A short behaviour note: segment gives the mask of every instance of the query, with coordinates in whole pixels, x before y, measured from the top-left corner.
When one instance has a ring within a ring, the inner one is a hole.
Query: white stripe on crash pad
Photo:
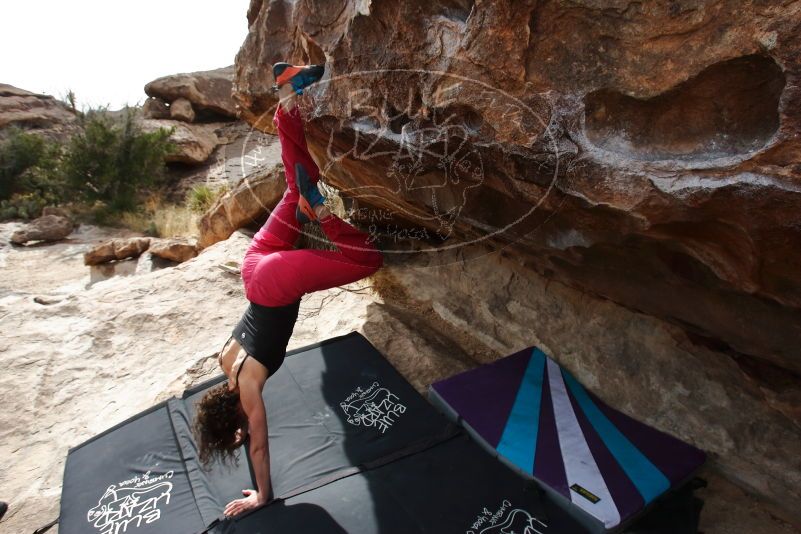
[[[568,486],[578,484],[601,499],[595,504],[571,489],[570,493],[572,502],[576,505],[601,521],[607,529],[620,524],[620,515],[587,443],[569,398],[560,368],[552,359],[548,357],[547,362],[549,383],[560,448],[563,460]]]

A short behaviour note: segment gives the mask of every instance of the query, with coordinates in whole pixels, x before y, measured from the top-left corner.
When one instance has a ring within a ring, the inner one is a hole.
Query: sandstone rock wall
[[[328,181],[354,200],[365,226],[371,227],[394,259],[422,248],[456,251],[476,242],[513,257],[520,279],[551,280],[582,292],[594,313],[602,313],[605,298],[653,318],[661,334],[653,339],[610,330],[609,337],[629,340],[629,347],[610,342],[593,355],[555,342],[548,347],[591,385],[611,385],[625,373],[645,375],[630,388],[614,388],[611,401],[631,413],[719,453],[717,461],[726,472],[764,496],[780,501],[797,494],[797,468],[778,447],[779,435],[801,429],[799,413],[801,314],[801,49],[801,5],[764,1],[711,0],[639,2],[467,0],[393,1],[252,0],[248,14],[250,32],[237,57],[233,92],[243,119],[268,132],[275,104],[269,64],[279,60],[326,63],[326,77],[303,98],[310,146]],[[577,332],[595,317],[575,307],[556,307],[558,329],[518,315],[510,318],[520,337],[499,325],[514,296],[500,290],[509,266],[498,267],[467,285],[453,284],[453,272],[433,270],[415,298],[429,301],[464,329],[484,336],[493,358],[525,335],[544,338],[547,331]],[[700,386],[703,379],[710,398],[688,403],[680,391]],[[438,279],[455,295],[434,291]],[[655,390],[660,397],[639,402]],[[738,449],[754,452],[747,461]],[[666,416],[670,408],[685,416]]]
[[[6,84],[0,82],[0,140],[7,135],[8,128],[14,126],[26,130],[34,131],[51,138],[61,140],[67,137],[79,129],[77,113],[64,103],[49,95],[35,93]]]

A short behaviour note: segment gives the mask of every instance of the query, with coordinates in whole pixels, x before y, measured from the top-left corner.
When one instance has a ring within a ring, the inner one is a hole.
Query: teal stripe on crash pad
[[[589,421],[615,459],[643,497],[646,505],[669,489],[670,483],[666,476],[611,422],[601,411],[589,396],[584,388],[567,370],[563,369],[562,373],[565,381],[572,394]]]
[[[534,468],[534,461],[539,425],[541,401],[546,355],[540,350],[534,347],[529,361],[498,445],[497,449],[500,454],[529,474],[533,474]]]

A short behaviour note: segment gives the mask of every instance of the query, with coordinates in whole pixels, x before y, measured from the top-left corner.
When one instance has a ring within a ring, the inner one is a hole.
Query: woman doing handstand
[[[301,295],[357,281],[373,273],[382,266],[382,254],[371,244],[368,236],[329,212],[317,187],[319,170],[308,151],[296,95],[302,93],[304,88],[322,77],[323,66],[294,66],[279,62],[273,68],[280,102],[273,119],[278,131],[288,188],[264,225],[253,238],[242,263],[241,274],[249,306],[219,354],[220,365],[228,378],[227,382],[208,391],[198,404],[194,427],[199,443],[199,458],[206,467],[213,461],[230,459],[248,435],[250,457],[257,488],[242,490],[245,497],[231,502],[224,508],[227,516],[235,515],[264,504],[271,498],[270,469],[267,420],[262,391],[268,378],[281,366],[297,318]],[[336,251],[294,250],[301,224],[317,220],[325,234],[338,247]]]

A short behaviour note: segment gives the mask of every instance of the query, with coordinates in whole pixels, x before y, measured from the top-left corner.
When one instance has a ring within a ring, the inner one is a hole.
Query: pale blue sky
[[[122,2],[118,0],[43,0],[29,2],[3,1],[0,8],[0,82],[62,98],[70,88],[76,93],[79,107],[109,104],[111,109],[143,102],[146,97],[143,88],[146,83],[162,75],[218,68],[233,64],[235,56],[247,33],[247,0],[140,0],[136,2]]]

